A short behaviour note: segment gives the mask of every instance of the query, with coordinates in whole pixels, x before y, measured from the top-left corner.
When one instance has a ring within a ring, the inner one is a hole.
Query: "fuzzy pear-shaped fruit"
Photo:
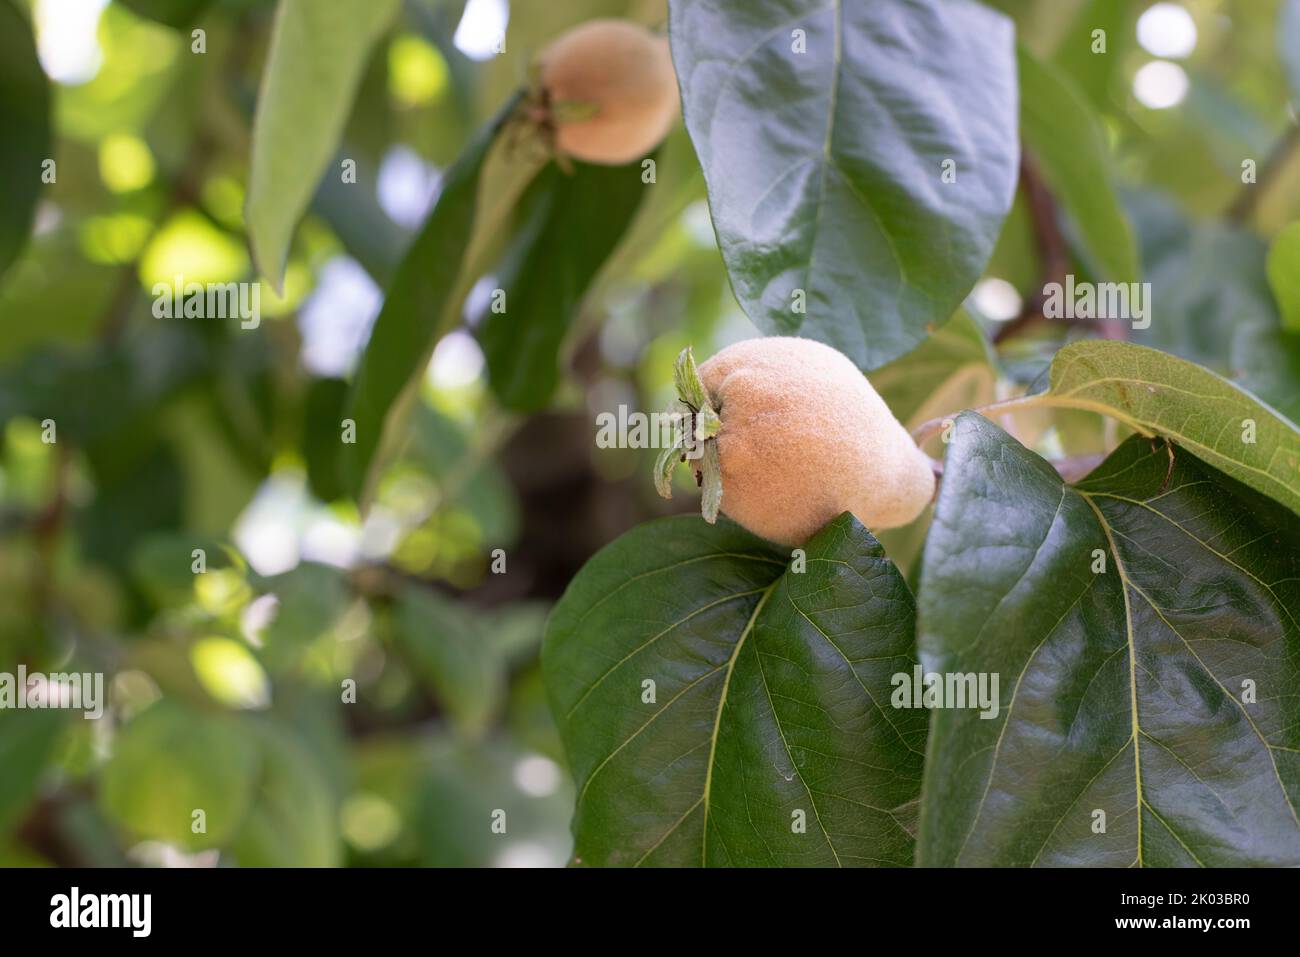
[[[593,19],[560,35],[538,56],[538,76],[553,130],[555,148],[562,154],[594,164],[620,165],[643,158],[661,142],[678,114],[679,96],[667,39],[635,23],[614,19]]]
[[[800,545],[844,511],[852,512],[867,529],[879,530],[908,524],[922,512],[934,494],[934,475],[929,461],[858,368],[839,351],[812,339],[769,337],[742,341],[724,349],[699,367],[699,378],[709,402],[722,422],[715,439],[721,475],[721,511],[755,534],[782,545]]]

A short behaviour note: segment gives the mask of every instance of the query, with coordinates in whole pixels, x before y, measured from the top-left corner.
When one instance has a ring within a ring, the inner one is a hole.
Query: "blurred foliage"
[[[335,138],[280,103],[279,136],[304,139],[299,196],[283,195],[284,277],[256,273],[245,215],[254,169],[254,124],[277,12],[273,0],[0,0],[0,166],[5,193],[0,250],[0,672],[103,672],[109,706],[99,722],[70,711],[0,710],[0,864],[557,865],[569,857],[572,792],[536,663],[545,616],[577,569],[601,546],[648,516],[697,507],[687,478],[672,504],[657,499],[649,478],[655,450],[597,449],[593,417],[601,411],[663,409],[671,395],[672,358],[689,343],[699,357],[757,332],[736,304],[716,248],[699,165],[680,126],[659,149],[653,186],[590,206],[559,195],[609,171],[543,169],[562,189],[515,207],[541,162],[505,130],[461,185],[478,214],[442,233],[448,169],[527,77],[529,60],[558,31],[598,14],[663,26],[665,0],[470,0],[405,0],[356,62],[355,97],[338,94]],[[1300,332],[1295,331],[1295,232],[1279,233],[1300,216],[1300,158],[1293,115],[1300,37],[1278,52],[1280,4],[1267,0],[1186,0],[1199,40],[1184,60],[1188,95],[1168,110],[1145,107],[1132,92],[1135,73],[1154,58],[1136,42],[1138,5],[1121,0],[998,0],[1016,21],[1027,67],[1045,76],[1026,137],[1057,196],[1072,269],[1083,278],[1130,269],[1128,248],[1103,244],[1089,209],[1131,231],[1143,277],[1154,283],[1155,322],[1132,337],[1232,375],[1294,418],[1300,414]],[[978,293],[944,328],[872,377],[907,424],[1025,389],[1072,331],[1050,324],[995,350]],[[261,281],[261,320],[159,318],[155,288],[179,275],[200,283]],[[1044,274],[1030,208],[1020,196],[985,273],[1030,299]],[[1021,439],[1051,453],[1095,451],[1116,441],[1095,416],[1016,424]],[[339,432],[350,408],[358,422],[389,423],[367,494]],[[542,307],[525,333],[492,316],[488,294],[499,281],[513,301]],[[487,8],[509,10],[504,53],[494,55],[472,34]],[[398,329],[384,356],[360,358],[381,303]],[[911,568],[928,518],[886,543],[902,568]],[[1088,128],[1058,131],[1051,121],[1063,100],[1093,111]],[[1110,178],[1115,195],[1068,189],[1090,176]],[[27,156],[54,159],[58,176],[45,184]],[[358,404],[357,380],[366,375],[383,400]],[[1107,55],[1088,51],[1096,26],[1108,29]],[[1258,162],[1259,184],[1241,185],[1242,160]],[[356,160],[356,183],[340,182],[341,160]]]

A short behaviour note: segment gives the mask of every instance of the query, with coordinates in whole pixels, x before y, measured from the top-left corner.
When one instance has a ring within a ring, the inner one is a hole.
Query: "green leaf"
[[[408,231],[391,219],[379,204],[377,190],[358,189],[358,184],[342,182],[340,177],[324,176],[311,202],[311,211],[326,223],[349,255],[357,261],[378,285],[387,286],[410,238]],[[351,149],[346,142],[339,147],[343,154],[334,157],[338,163]]]
[[[1300,222],[1294,222],[1283,229],[1274,239],[1267,258],[1267,270],[1268,280],[1280,312],[1282,325],[1286,329],[1293,332],[1300,332]]]
[[[209,570],[232,567],[231,556],[218,540],[168,530],[142,539],[131,551],[127,570],[131,581],[157,608],[176,608],[192,603],[195,595],[194,549],[203,549],[205,566]]]
[[[500,463],[474,446],[464,427],[426,403],[417,403],[409,420],[411,440],[404,456],[438,485],[438,511],[461,510],[473,519],[480,533],[479,544],[508,548],[516,539],[521,521],[520,506],[515,488]],[[480,421],[473,442],[482,442],[491,427]]]
[[[988,342],[978,323],[966,311],[961,311],[911,352],[872,372],[868,379],[897,418],[910,430],[932,418],[956,410],[979,407],[993,401],[995,397],[997,374]]]
[[[252,806],[231,846],[235,859],[243,867],[337,867],[341,857],[337,825],[338,811],[329,780],[306,745],[290,730],[266,720],[248,718],[243,732],[262,756]]]
[[[1125,200],[1141,238],[1142,258],[1151,282],[1152,328],[1133,332],[1134,341],[1170,351],[1225,373],[1294,422],[1300,421],[1300,333],[1282,330],[1267,273],[1267,249],[1262,239],[1255,234],[1209,222],[1191,225],[1170,201],[1151,192],[1128,192]]]
[[[65,713],[55,710],[8,710],[0,713],[0,767],[5,771],[0,777],[0,838],[4,838],[19,821],[24,810],[36,792],[37,785],[64,724]]]
[[[488,642],[509,668],[523,668],[536,664],[551,607],[549,603],[536,600],[525,600],[501,606],[495,609],[477,611],[476,616]]]
[[[1012,201],[1019,166],[1013,28],[1004,16],[967,0],[911,0],[907,3],[869,4],[830,0],[675,0],[670,5],[670,35],[683,98],[685,122],[704,168],[715,229],[736,296],[752,320],[765,332],[812,337],[836,347],[867,371],[907,352],[950,316],[981,274]],[[941,181],[948,160],[957,181]],[[807,52],[797,49],[801,30]]]
[[[1077,488],[1065,486],[1053,468],[986,420],[970,412],[958,418],[926,551],[918,604],[918,643],[927,673],[998,675],[1000,708],[991,720],[972,709],[940,708],[933,713],[918,841],[918,863],[927,866],[1224,866],[1300,864],[1300,706],[1293,690],[1300,685],[1300,519],[1182,450],[1133,436]]]
[[[259,591],[274,594],[278,601],[275,614],[263,633],[264,656],[268,664],[278,669],[298,660],[340,620],[354,600],[352,591],[344,572],[332,566],[311,562],[302,562],[290,571],[255,582]]]
[[[347,491],[342,469],[344,443],[344,408],[348,395],[348,385],[343,379],[321,378],[310,381],[304,403],[302,447],[309,485],[313,495],[325,502],[331,502],[345,496]]]
[[[0,345],[0,361],[8,363],[49,345],[70,346],[92,339],[103,320],[105,303],[110,300],[121,281],[119,272],[111,266],[86,260],[77,235],[70,230],[62,230],[35,239],[23,250],[21,263],[0,282],[0,327],[7,331]]]
[[[449,300],[456,295],[461,268],[477,214],[480,173],[498,131],[519,102],[517,97],[508,102],[490,123],[483,125],[442,179],[438,200],[398,266],[356,372],[345,410],[356,426],[356,442],[348,446],[343,460],[347,487],[353,496],[366,499],[373,484],[372,465],[392,441],[412,395],[412,384],[421,377],[438,340],[446,330],[444,314]]]
[[[117,447],[107,444],[91,452],[89,458],[96,489],[95,497],[88,507],[77,514],[75,522],[84,556],[110,569],[124,571],[121,559],[152,534],[181,526],[186,491],[179,461],[172,445],[141,430],[144,442],[153,439],[146,448]]]
[[[71,436],[79,446],[99,448],[108,460],[121,461],[132,457],[153,438],[153,424],[161,407],[209,371],[212,358],[196,330],[173,325],[154,329],[131,336],[115,348],[80,349],[73,351],[40,351],[26,356],[0,373],[0,420],[23,414],[40,421],[48,417],[56,421],[60,440]]]
[[[1300,429],[1247,391],[1193,363],[1144,347],[1110,339],[1074,342],[1060,350],[1051,365],[1049,393],[1026,400],[1026,404],[1056,405],[1093,410],[1114,418],[1145,434],[1168,438],[1234,478],[1300,512]]]
[[[1188,133],[1151,144],[1148,162],[1163,163],[1169,158],[1184,156],[1187,142],[1182,136],[1195,137],[1198,149],[1205,149],[1209,163],[1225,162],[1236,167],[1240,157],[1266,156],[1274,146],[1276,131],[1268,110],[1262,113],[1252,108],[1220,71],[1210,64],[1199,66],[1188,62],[1187,71],[1190,82],[1182,109],[1187,119]],[[1246,39],[1242,46],[1247,49],[1258,49],[1263,45]]]
[[[1300,332],[1290,332],[1264,326],[1247,326],[1234,338],[1233,351],[1234,366],[1242,371],[1242,383],[1253,392],[1272,405],[1293,422],[1300,421]]]
[[[480,334],[493,391],[505,407],[525,412],[545,408],[559,380],[559,350],[589,286],[624,234],[649,186],[642,183],[640,164],[611,167],[574,163],[572,172],[564,172],[554,162],[543,169],[521,200],[521,226],[506,252],[497,280],[506,297],[504,310],[491,309],[485,317]]]
[[[314,0],[279,0],[254,122],[251,167],[246,213],[250,243],[259,272],[279,290],[294,226],[307,207],[336,148],[373,45],[386,32],[400,6],[399,0],[346,0],[324,4]]]
[[[0,139],[0,179],[5,185],[5,201],[0,207],[0,275],[16,259],[26,243],[41,185],[42,162],[51,156],[50,84],[39,63],[30,25],[11,0],[0,0],[0,127],[4,132]]]
[[[1140,274],[1135,241],[1122,208],[1112,186],[1104,135],[1089,104],[1073,86],[1068,76],[1051,65],[1040,62],[1022,47],[1018,51],[1021,105],[1020,126],[1026,149],[1037,160],[1043,175],[1057,200],[1064,206],[1077,226],[1086,257],[1108,282],[1134,282]]]
[[[872,536],[846,512],[805,545],[806,564],[785,565],[792,556],[724,520],[713,527],[694,517],[674,517],[641,525],[602,550],[578,573],[552,615],[543,647],[543,673],[579,791],[573,827],[576,863],[595,865],[911,865],[913,845],[909,816],[918,792],[926,728],[924,713],[890,709],[890,676],[913,668],[913,601],[901,577]]]
[[[250,447],[239,443],[227,428],[233,403],[221,404],[239,392],[232,384],[226,384],[219,395],[215,392],[187,394],[166,409],[162,432],[177,454],[185,490],[182,520],[183,527],[193,532],[217,535],[225,534],[254,497],[269,468],[269,461],[261,455],[267,446]],[[267,408],[280,411],[268,403]],[[279,397],[271,394],[272,402]]]
[[[135,717],[114,739],[112,755],[101,774],[101,800],[106,813],[138,837],[165,841],[190,850],[222,846],[240,827],[252,801],[259,764],[258,749],[235,718],[221,714],[202,713],[164,698]],[[194,811],[203,810],[207,833],[194,833]]]
[[[1143,222],[1142,257],[1151,289],[1148,301],[1151,306],[1150,329],[1132,331],[1134,342],[1168,351],[1208,366],[1226,369],[1236,335],[1241,329],[1258,325],[1275,325],[1277,321],[1265,267],[1267,248],[1259,237],[1214,221],[1191,227],[1169,201],[1147,195],[1135,198],[1129,205],[1135,222]]]
[[[393,623],[394,639],[413,664],[416,672],[461,732],[471,737],[481,737],[502,704],[505,689],[503,661],[473,615],[425,586],[416,585],[404,589],[398,597]]]
[[[1135,21],[1143,8],[1126,0],[1084,0],[1076,9],[1068,30],[1060,39],[1053,55],[1053,61],[1097,108],[1115,111],[1128,94],[1128,76],[1125,65],[1131,61],[1127,53],[1136,45]],[[1104,38],[1104,53],[1094,52],[1098,40]],[[1043,22],[1056,26],[1054,17]]]
[[[177,29],[189,28],[202,15],[210,4],[212,0],[116,0],[137,15]]]

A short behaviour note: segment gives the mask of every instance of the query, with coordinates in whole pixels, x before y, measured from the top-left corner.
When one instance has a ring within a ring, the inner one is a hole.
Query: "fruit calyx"
[[[534,75],[525,89],[514,121],[528,124],[535,130],[545,150],[566,168],[566,172],[571,172],[571,166],[566,155],[561,152],[557,143],[560,125],[593,119],[600,111],[599,103],[581,100],[568,100],[552,101],[549,92],[538,77]]]
[[[667,410],[683,424],[672,446],[661,451],[656,462],[654,478],[656,489],[663,498],[671,499],[672,473],[679,463],[690,463],[702,492],[701,511],[705,521],[711,524],[716,522],[723,495],[721,472],[716,439],[722,428],[722,421],[700,379],[691,348],[687,346],[678,356],[674,368],[674,379],[678,397]]]

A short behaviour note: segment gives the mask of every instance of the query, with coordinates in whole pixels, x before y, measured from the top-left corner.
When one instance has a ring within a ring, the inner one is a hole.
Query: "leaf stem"
[[[1036,395],[1015,397],[972,409],[981,415],[1013,413],[1032,408],[1069,406],[1073,404],[1047,393],[1042,393]],[[941,432],[950,423],[958,412],[931,419],[923,423],[912,432],[913,439],[919,447]]]
[[[1102,403],[1077,397],[1071,394],[1058,395],[1049,391],[1033,395],[1016,397],[996,402],[969,410],[985,416],[1008,414],[1035,408],[1067,408],[1094,412],[1122,423],[1141,435],[1150,438],[1158,434],[1149,425],[1124,414],[1122,410]],[[958,413],[953,413],[923,422],[912,433],[913,439],[919,447],[943,430]]]

